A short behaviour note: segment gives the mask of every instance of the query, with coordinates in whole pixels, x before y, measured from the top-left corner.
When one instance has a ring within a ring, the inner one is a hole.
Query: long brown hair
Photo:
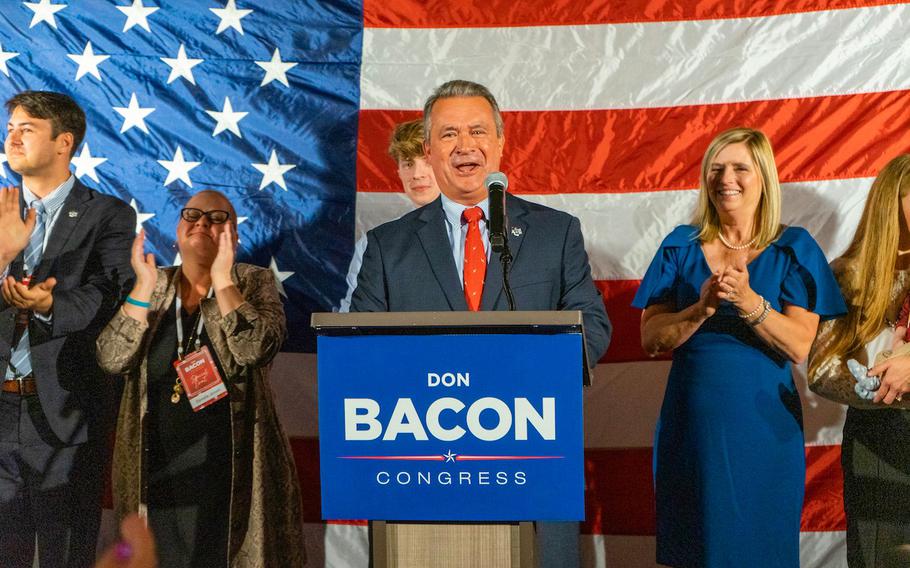
[[[848,355],[854,353],[880,333],[891,298],[901,225],[904,221],[901,209],[901,199],[910,192],[910,153],[893,158],[880,172],[873,183],[867,198],[861,219],[851,243],[841,259],[845,264],[846,269],[839,277],[842,292],[848,306],[847,315],[835,321],[832,333],[834,339],[825,351],[816,355],[810,365],[810,375],[825,359],[834,354]]]

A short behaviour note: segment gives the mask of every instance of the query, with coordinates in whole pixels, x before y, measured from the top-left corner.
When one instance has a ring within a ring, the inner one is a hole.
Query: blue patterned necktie
[[[46,215],[43,203],[36,201],[32,205],[36,211],[36,224],[25,250],[24,273],[29,276],[33,275],[42,258],[44,245]],[[28,312],[18,318],[17,323],[22,326],[20,339],[11,355],[11,363],[15,376],[23,377],[31,374],[32,368],[29,343],[28,322]]]

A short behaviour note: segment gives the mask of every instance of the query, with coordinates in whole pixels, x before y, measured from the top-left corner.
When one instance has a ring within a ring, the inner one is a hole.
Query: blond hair
[[[781,192],[773,151],[769,140],[761,131],[743,127],[737,127],[725,131],[715,137],[709,145],[701,164],[700,189],[698,200],[692,223],[700,229],[698,237],[703,242],[713,241],[720,234],[720,219],[716,209],[710,198],[710,186],[709,179],[711,164],[721,150],[732,144],[741,143],[745,144],[759,172],[761,180],[761,197],[755,215],[753,234],[756,240],[753,246],[757,249],[764,248],[779,236],[780,230]]]
[[[885,320],[885,315],[890,303],[900,234],[900,224],[904,222],[901,210],[901,199],[910,193],[910,154],[904,154],[893,159],[879,172],[868,194],[860,222],[849,247],[841,258],[846,268],[839,277],[842,293],[848,306],[848,314],[834,322],[831,336],[835,338],[824,350],[816,355],[810,363],[810,375],[821,363],[834,354],[850,355],[864,346],[880,333]]]
[[[422,118],[409,121],[397,124],[392,133],[388,150],[388,154],[397,162],[411,160],[424,156],[424,128]]]

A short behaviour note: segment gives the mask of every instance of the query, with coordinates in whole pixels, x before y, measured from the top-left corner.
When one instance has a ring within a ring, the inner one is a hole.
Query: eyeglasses
[[[183,208],[181,211],[181,218],[188,222],[193,223],[198,221],[203,215],[213,224],[222,224],[230,219],[230,214],[228,211],[218,210],[203,211],[196,208]]]

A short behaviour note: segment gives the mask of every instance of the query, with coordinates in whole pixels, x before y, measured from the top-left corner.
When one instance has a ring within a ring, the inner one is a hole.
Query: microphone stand
[[[502,268],[502,283],[509,307],[509,311],[516,311],[515,303],[509,280],[510,271],[513,258],[510,251],[504,226],[504,233],[491,235],[491,247],[494,252],[500,252],[500,261]]]

